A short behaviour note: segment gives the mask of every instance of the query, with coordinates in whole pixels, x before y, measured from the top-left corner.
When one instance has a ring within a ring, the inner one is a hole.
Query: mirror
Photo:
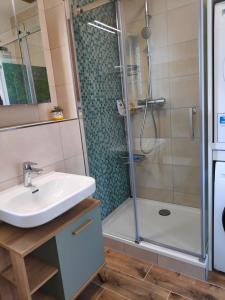
[[[9,105],[30,104],[51,103],[49,87],[43,49],[42,45],[41,32],[39,21],[37,3],[35,0],[1,0],[0,5],[0,105],[5,106]]]

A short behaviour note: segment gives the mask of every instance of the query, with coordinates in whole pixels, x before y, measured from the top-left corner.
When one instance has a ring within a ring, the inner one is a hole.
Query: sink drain
[[[171,214],[170,210],[165,209],[161,209],[160,211],[159,209],[159,215],[164,216],[169,216]]]

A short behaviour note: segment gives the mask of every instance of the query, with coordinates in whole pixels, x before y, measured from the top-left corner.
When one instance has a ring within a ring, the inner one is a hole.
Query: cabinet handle
[[[93,219],[89,219],[82,224],[76,229],[72,232],[72,235],[78,235],[85,229],[90,225],[93,223]]]
[[[224,231],[225,231],[225,207],[222,214],[222,223]]]

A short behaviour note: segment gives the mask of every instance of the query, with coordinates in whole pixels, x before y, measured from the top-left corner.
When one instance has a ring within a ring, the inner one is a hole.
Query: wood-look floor
[[[225,300],[225,274],[214,272],[210,273],[208,282],[198,280],[155,266],[117,252],[115,252],[110,249],[106,249],[106,265],[100,274],[101,279],[97,278],[92,282],[78,298],[78,300],[146,300],[166,300],[183,300],[187,299],[198,300]]]

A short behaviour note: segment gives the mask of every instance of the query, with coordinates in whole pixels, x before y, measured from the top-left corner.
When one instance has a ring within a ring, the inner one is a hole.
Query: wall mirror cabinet
[[[65,1],[61,0],[1,0],[0,3],[0,130],[7,130],[19,126],[29,126],[45,122],[63,120],[73,119],[77,117],[72,66],[69,39],[67,20],[66,7]]]
[[[7,0],[2,0],[0,3],[0,106],[11,105],[46,103],[51,101],[50,96],[48,80],[42,43],[41,31],[38,13],[37,1],[28,0],[15,0],[11,1]]]

